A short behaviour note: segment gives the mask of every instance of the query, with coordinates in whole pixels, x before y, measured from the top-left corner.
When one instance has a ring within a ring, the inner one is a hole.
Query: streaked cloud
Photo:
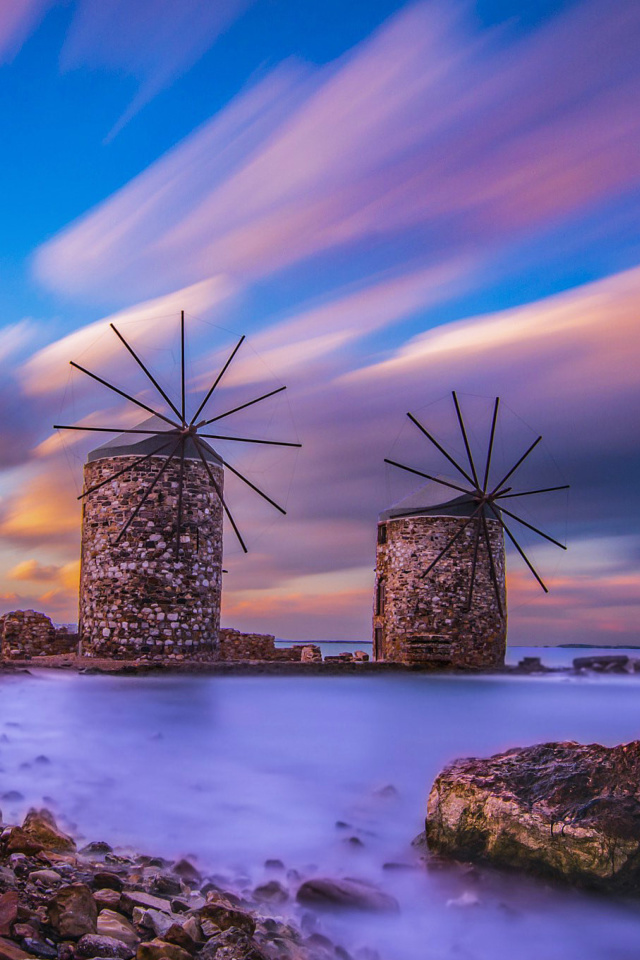
[[[47,9],[52,6],[55,0],[2,0],[0,7],[0,63],[8,61],[16,54],[26,39],[39,22]]]

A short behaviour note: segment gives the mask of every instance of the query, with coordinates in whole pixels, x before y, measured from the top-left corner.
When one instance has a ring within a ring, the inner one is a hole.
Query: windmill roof
[[[161,457],[169,456],[178,438],[174,433],[175,440],[171,440],[169,435],[173,433],[168,423],[155,416],[151,416],[138,424],[132,429],[157,429],[167,433],[167,437],[160,435],[152,435],[121,433],[90,451],[87,456],[88,462],[106,458],[129,456],[144,456],[150,454]],[[216,452],[204,439],[200,439],[200,444],[205,459],[210,462],[221,464],[222,460]],[[193,441],[190,437],[184,445],[186,459],[200,461],[200,457]]]
[[[418,516],[446,516],[467,518],[473,515],[478,505],[472,494],[461,494],[451,499],[445,501],[439,500],[445,487],[430,481],[414,492],[388,508],[379,515],[379,521],[385,521],[403,517]],[[488,520],[493,520],[497,519],[490,509],[484,508],[483,512]]]

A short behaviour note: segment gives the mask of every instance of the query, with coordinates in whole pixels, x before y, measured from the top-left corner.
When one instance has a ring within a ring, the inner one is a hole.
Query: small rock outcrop
[[[497,865],[528,870],[594,888],[640,894],[640,740],[609,748],[598,744],[584,745],[573,742],[549,743],[511,750],[486,759],[463,759],[450,764],[437,776],[429,797],[426,824],[426,840],[431,851],[460,859],[492,862]]]
[[[305,905],[335,909],[348,909],[378,913],[398,912],[399,908],[398,902],[391,896],[379,890],[368,882],[351,878],[340,879],[324,878],[315,878],[302,883],[297,893],[297,901]]]

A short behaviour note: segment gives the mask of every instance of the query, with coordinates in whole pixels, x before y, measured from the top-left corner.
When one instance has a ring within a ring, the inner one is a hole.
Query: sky
[[[405,417],[412,411],[454,451],[461,450],[452,417],[451,390],[457,390],[478,457],[485,450],[494,396],[501,397],[500,456],[506,465],[542,434],[518,481],[569,483],[572,490],[527,501],[528,519],[569,546],[565,553],[520,527],[523,543],[551,591],[544,596],[515,551],[508,549],[510,643],[638,643],[640,589],[638,512],[640,399],[640,6],[633,0],[425,2],[252,0],[3,0],[0,9],[1,140],[0,325],[0,611],[35,607],[63,623],[77,619],[82,461],[94,443],[53,431],[53,422],[132,426],[137,413],[68,366],[74,359],[154,405],[157,401],[108,328],[111,321],[128,334],[168,389],[174,388],[179,310],[186,312],[190,403],[206,388],[241,335],[247,338],[215,395],[221,411],[286,383],[286,392],[224,422],[254,435],[302,442],[301,451],[222,444],[232,462],[287,508],[283,518],[231,476],[226,490],[250,549],[246,557],[226,530],[223,624],[293,639],[370,639],[377,515],[422,482],[383,464],[385,456],[451,479],[449,466]]]

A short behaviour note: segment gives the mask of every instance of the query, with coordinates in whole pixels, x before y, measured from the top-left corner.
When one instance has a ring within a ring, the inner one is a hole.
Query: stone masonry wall
[[[312,660],[322,659],[320,648],[316,645],[312,644],[276,648],[275,643],[275,636],[269,635],[246,633],[230,628],[221,628],[219,632],[219,651],[221,660],[230,661],[246,660],[261,661],[299,661],[303,659]],[[308,651],[305,656],[302,651]]]
[[[496,521],[487,520],[504,617],[500,614],[491,577],[486,545],[482,536],[479,543],[473,598],[470,611],[466,611],[469,592],[475,538],[474,521],[470,524],[449,551],[425,578],[420,576],[466,521],[462,518],[435,516],[400,517],[386,521],[386,536],[378,536],[374,606],[374,658],[409,663],[432,663],[434,667],[489,668],[503,664],[506,641],[506,603],[504,542],[501,528]]]
[[[175,555],[180,462],[172,461],[118,544],[116,538],[139,504],[165,458],[155,456],[86,497],[83,508],[79,627],[84,655],[98,657],[165,659],[217,656],[222,572],[222,506],[201,462],[184,459],[183,520],[179,559]],[[85,466],[85,489],[90,488],[135,461],[136,457],[113,457],[88,462]],[[219,487],[223,487],[223,468],[215,463],[208,463]]]
[[[40,656],[75,653],[77,646],[77,635],[70,633],[64,628],[57,629],[45,614],[31,610],[16,610],[0,617],[0,651],[3,659],[21,659]]]

